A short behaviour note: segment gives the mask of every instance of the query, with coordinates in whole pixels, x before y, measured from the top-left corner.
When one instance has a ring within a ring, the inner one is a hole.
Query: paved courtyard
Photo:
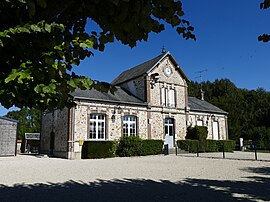
[[[270,201],[270,161],[233,160],[229,159],[207,158],[200,158],[189,156],[177,156],[173,155],[165,156],[155,156],[124,158],[119,158],[88,160],[69,160],[36,156],[20,155],[16,157],[0,157],[0,202],[11,201],[236,201],[240,200],[245,201]]]

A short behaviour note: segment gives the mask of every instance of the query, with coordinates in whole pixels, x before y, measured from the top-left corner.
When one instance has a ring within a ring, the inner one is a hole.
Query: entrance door
[[[174,120],[171,118],[166,118],[165,121],[165,143],[166,145],[167,143],[169,148],[173,148],[174,146]]]
[[[217,121],[213,121],[213,138],[214,140],[218,140],[219,138],[218,123]]]

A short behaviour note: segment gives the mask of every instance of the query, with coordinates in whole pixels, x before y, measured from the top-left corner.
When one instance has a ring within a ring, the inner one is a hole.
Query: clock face
[[[167,66],[164,68],[164,73],[166,76],[170,76],[172,74],[172,70],[171,67]]]

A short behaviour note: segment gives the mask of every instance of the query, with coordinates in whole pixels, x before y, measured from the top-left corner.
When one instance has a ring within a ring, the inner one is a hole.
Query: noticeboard
[[[40,140],[40,133],[25,133],[25,140]]]

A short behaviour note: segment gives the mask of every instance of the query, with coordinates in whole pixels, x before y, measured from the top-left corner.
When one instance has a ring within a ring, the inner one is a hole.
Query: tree
[[[258,37],[259,42],[260,41],[266,42],[270,41],[270,36],[269,34],[265,34],[265,33],[261,35]],[[266,9],[270,8],[270,0],[265,0],[260,4],[260,8],[262,9]]]
[[[215,105],[228,112],[228,127],[229,135],[230,139],[238,140],[240,136],[246,139],[254,139],[267,140],[269,143],[270,138],[269,133],[270,135],[270,93],[261,88],[254,90],[240,89],[235,86],[230,80],[226,79],[219,79],[221,80],[216,80],[212,83],[208,81],[200,83],[195,82],[191,82],[189,86],[189,92],[194,96],[198,95],[200,91],[200,86],[202,86],[205,93],[205,100]]]
[[[89,78],[76,75],[72,70],[72,66],[80,64],[80,61],[93,55],[93,49],[103,51],[106,44],[118,40],[124,44],[132,47],[136,46],[137,42],[142,40],[147,41],[149,33],[153,32],[158,33],[164,30],[165,23],[175,27],[177,32],[185,39],[195,39],[193,32],[193,27],[189,25],[189,22],[182,18],[184,14],[181,2],[172,0],[146,0],[142,1],[128,0],[11,0],[2,0],[0,3],[0,53],[1,57],[0,64],[1,69],[0,78],[0,102],[4,107],[8,108],[14,105],[18,107],[26,107],[44,109],[62,108],[66,106],[70,107],[74,105],[70,92],[74,91],[77,88],[85,89],[94,88],[101,91],[114,90],[109,84],[94,81]],[[89,20],[96,22],[101,29],[95,30],[85,31]]]
[[[41,114],[40,110],[34,109],[33,109],[25,108],[25,107],[20,110],[16,111],[11,111],[7,113],[6,117],[9,118],[14,119],[19,121],[18,128],[18,137],[19,139],[23,139],[23,135],[26,133],[36,132],[40,132]]]

